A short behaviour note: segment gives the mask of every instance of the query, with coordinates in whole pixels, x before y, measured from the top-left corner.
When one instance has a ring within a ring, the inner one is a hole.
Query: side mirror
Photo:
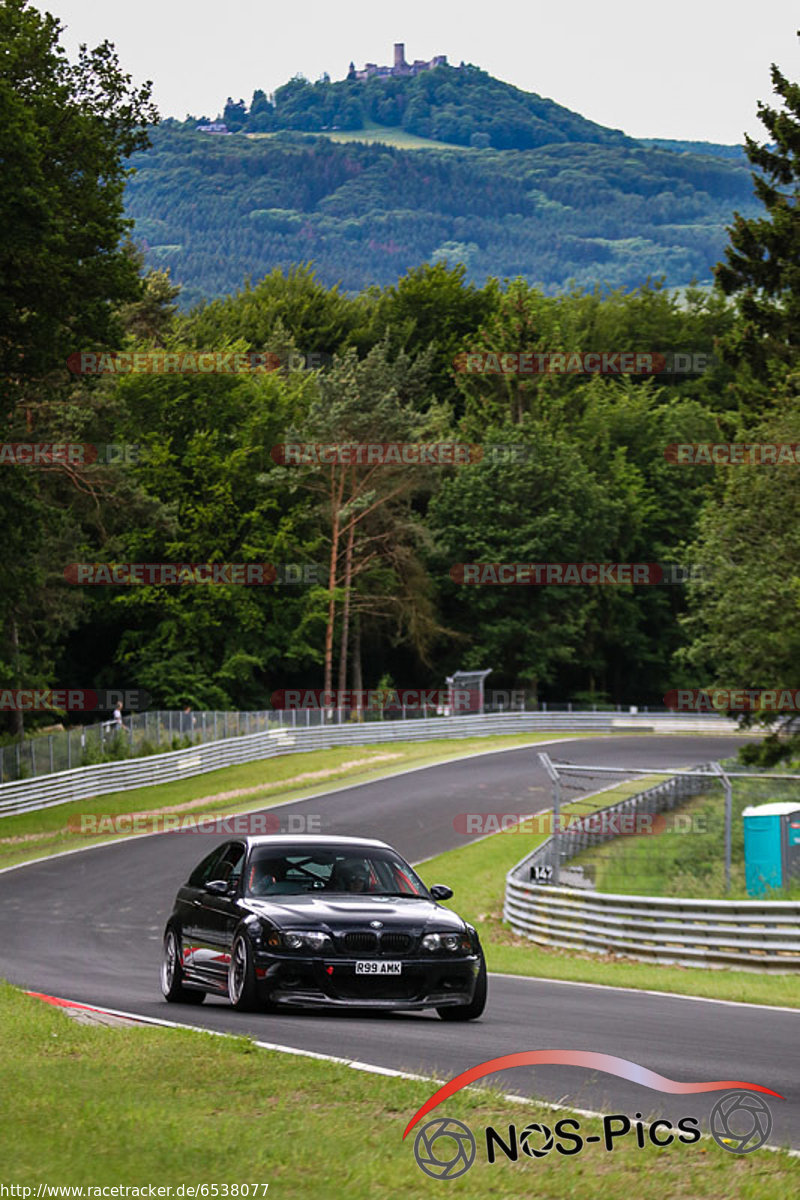
[[[449,900],[453,895],[453,891],[449,886],[440,884],[430,886],[429,891],[434,900],[439,901]]]
[[[223,896],[228,894],[229,890],[229,883],[223,880],[213,880],[207,882],[204,887],[204,891],[209,894],[217,896]]]

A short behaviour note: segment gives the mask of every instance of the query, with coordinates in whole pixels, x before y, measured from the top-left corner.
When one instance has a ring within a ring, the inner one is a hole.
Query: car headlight
[[[470,953],[473,948],[468,933],[428,933],[421,939],[421,948],[430,953],[435,953],[443,950],[452,953]]]
[[[321,931],[308,931],[292,930],[282,933],[282,941],[285,948],[291,950],[309,950],[317,953],[332,949],[332,944],[328,934]]]

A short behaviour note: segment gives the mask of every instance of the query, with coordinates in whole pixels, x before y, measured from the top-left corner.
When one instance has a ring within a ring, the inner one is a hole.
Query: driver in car
[[[254,895],[267,895],[276,883],[280,882],[285,878],[286,870],[286,862],[282,859],[269,859],[253,865],[250,873],[249,886],[250,893]]]
[[[369,871],[363,863],[357,862],[350,862],[342,865],[339,871],[339,876],[344,890],[350,892],[363,893],[370,890],[370,882]]]

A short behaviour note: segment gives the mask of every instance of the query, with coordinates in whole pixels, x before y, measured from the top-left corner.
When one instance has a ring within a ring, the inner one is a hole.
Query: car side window
[[[218,847],[202,860],[192,873],[188,882],[188,886],[195,887],[202,887],[210,880],[217,877],[213,872],[216,865],[219,861],[224,853],[229,847],[227,846]]]
[[[241,878],[245,854],[244,843],[231,843],[225,849],[219,862],[215,867],[214,878],[226,881],[231,886],[237,886]]]

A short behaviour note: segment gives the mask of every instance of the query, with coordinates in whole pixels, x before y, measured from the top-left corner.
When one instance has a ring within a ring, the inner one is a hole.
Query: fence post
[[[554,840],[555,860],[553,876],[553,883],[557,886],[560,882],[560,778],[554,770],[553,787],[553,797],[554,801],[553,810],[554,827],[553,836]]]
[[[732,834],[732,788],[731,781],[718,762],[711,763],[715,774],[719,777],[725,792],[725,886],[726,894],[730,892],[731,880]]]
[[[557,886],[560,880],[560,780],[557,770],[554,766],[548,754],[542,752],[537,755],[540,762],[546,771],[553,785],[553,826],[552,839],[554,855],[553,884]]]
[[[68,726],[67,733],[67,764],[69,770],[72,766],[71,743],[71,727]]]
[[[36,776],[36,766],[34,746],[34,740],[32,737],[30,741],[31,754],[32,776],[34,779]]]
[[[49,759],[49,768],[51,775],[54,771],[54,757],[53,734],[48,735]]]

